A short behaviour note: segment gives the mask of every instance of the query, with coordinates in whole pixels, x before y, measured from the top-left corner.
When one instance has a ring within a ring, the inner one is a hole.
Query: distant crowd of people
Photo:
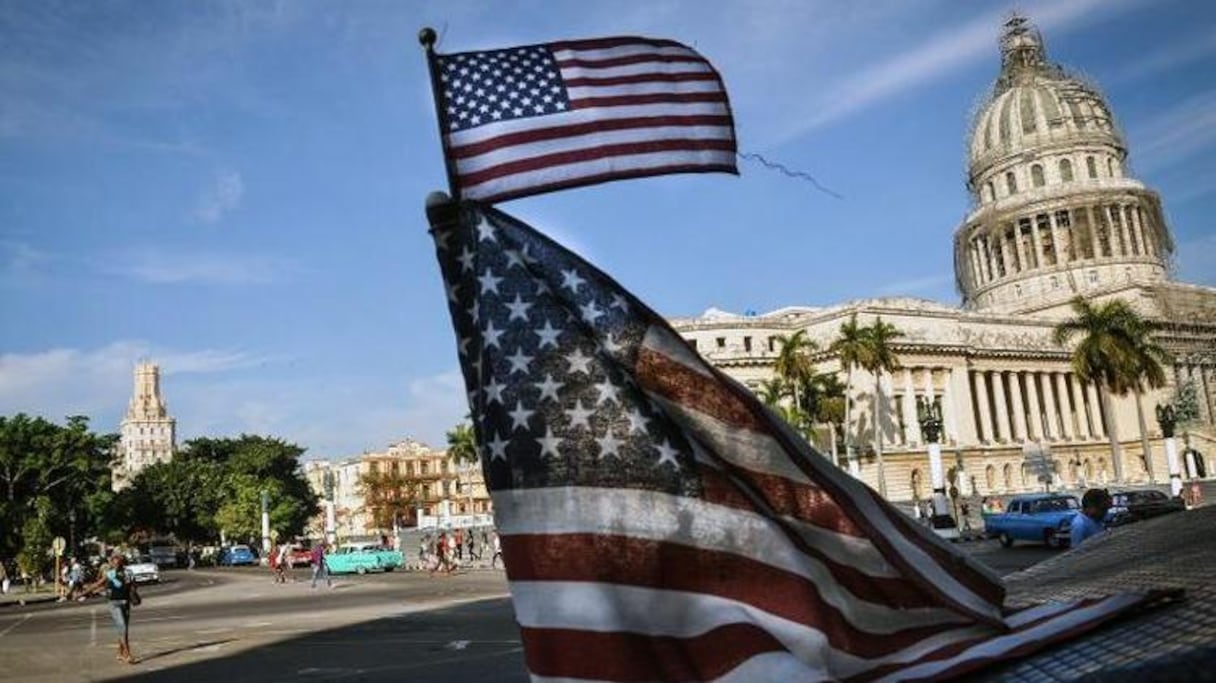
[[[497,568],[502,560],[501,545],[497,531],[488,529],[473,529],[457,528],[453,530],[439,531],[433,536],[429,533],[423,535],[419,542],[418,555],[419,566],[426,569],[432,576],[439,571],[449,575],[461,564],[466,562],[481,561],[489,554],[491,568]]]

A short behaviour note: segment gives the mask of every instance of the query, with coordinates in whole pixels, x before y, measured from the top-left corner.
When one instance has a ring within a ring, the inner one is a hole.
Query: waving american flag
[[[521,222],[497,210],[470,203],[435,203],[429,210],[462,367],[527,662],[534,680],[687,681],[917,680],[950,677],[1086,630],[1146,599],[1136,595],[1046,605],[1015,611],[1003,608],[1004,589],[998,579],[917,525],[809,447],[742,387],[702,360],[659,316],[599,270]]]
[[[736,173],[734,128],[725,87],[711,64],[693,50],[675,41],[630,37],[560,42],[488,51],[432,55],[444,147],[457,189],[464,198],[493,202],[564,188],[613,180],[670,173],[719,171]]]

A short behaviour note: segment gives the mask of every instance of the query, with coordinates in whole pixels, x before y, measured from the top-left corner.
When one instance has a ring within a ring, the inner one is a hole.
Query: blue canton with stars
[[[568,111],[571,104],[557,64],[551,51],[542,45],[517,48],[436,56],[441,82],[441,105],[447,132],[464,130],[491,123],[541,116]]]
[[[457,339],[458,351],[488,486],[491,490],[571,485],[654,489],[693,497],[701,492],[690,445],[681,430],[636,385],[631,376],[642,338],[651,323],[664,324],[657,316],[600,271],[526,225],[493,208],[468,203],[439,207],[460,218],[447,221],[432,209],[432,228]]]

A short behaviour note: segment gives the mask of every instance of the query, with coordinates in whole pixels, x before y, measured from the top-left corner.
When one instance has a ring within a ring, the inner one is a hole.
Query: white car
[[[150,555],[141,555],[134,558],[127,564],[126,569],[127,572],[135,583],[160,583],[159,567]]]

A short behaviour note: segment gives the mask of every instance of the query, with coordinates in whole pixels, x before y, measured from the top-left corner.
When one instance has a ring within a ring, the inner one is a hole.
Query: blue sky
[[[409,436],[437,445],[465,411],[445,299],[422,211],[425,195],[446,186],[426,72],[415,33],[428,24],[441,32],[440,51],[459,51],[602,35],[635,34],[678,39],[699,49],[723,74],[735,109],[740,147],[811,173],[843,199],[743,161],[740,175],[675,176],[610,184],[508,202],[501,207],[576,249],[666,315],[692,315],[712,306],[740,312],[904,293],[953,303],[951,234],[969,206],[963,186],[964,145],[970,113],[998,71],[998,27],[1013,3],[876,0],[860,3],[789,0],[583,3],[547,2],[21,2],[2,0],[0,9],[0,390],[0,414],[91,415],[97,430],[116,430],[130,395],[133,362],[149,358],[162,364],[164,389],[181,438],[246,432],[281,436],[308,448],[308,457],[344,457]],[[1043,29],[1050,57],[1099,81],[1128,139],[1132,173],[1161,193],[1179,248],[1177,278],[1216,286],[1216,5],[1185,0],[1074,0],[1016,3]]]

